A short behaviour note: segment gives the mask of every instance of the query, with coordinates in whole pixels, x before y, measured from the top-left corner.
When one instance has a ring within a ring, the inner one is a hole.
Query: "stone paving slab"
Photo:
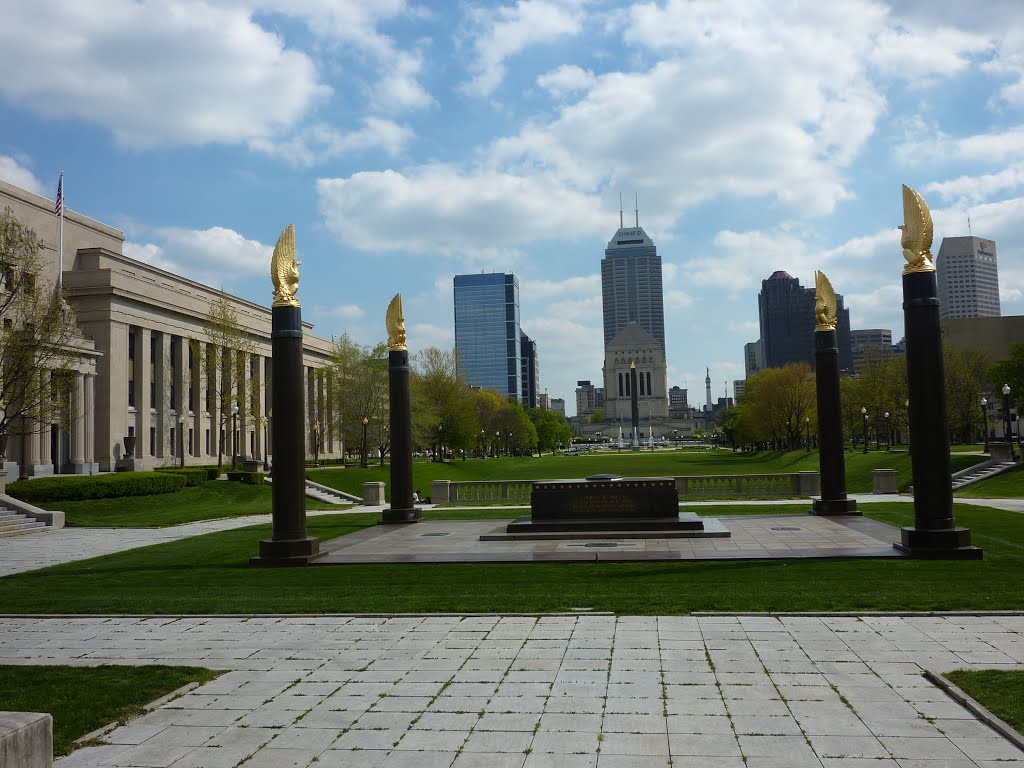
[[[975,718],[922,676],[923,669],[1024,668],[1024,615],[938,616],[693,616],[671,617],[588,615],[529,616],[105,617],[5,617],[0,625],[0,664],[189,664],[227,670],[222,676],[109,733],[105,745],[84,748],[56,762],[57,768],[170,766],[174,768],[401,766],[556,768],[635,766],[810,766],[817,768],[926,768],[1024,766],[1024,753]]]
[[[510,520],[426,520],[414,525],[378,525],[321,544],[327,554],[316,561],[315,566],[364,563],[535,562],[579,561],[635,561],[812,558],[845,557],[906,557],[891,545],[900,538],[899,529],[861,517],[828,518],[808,515],[769,515],[702,517],[707,531],[728,533],[727,537],[697,538],[678,537],[614,538],[612,532],[593,538],[519,540],[500,538]]]

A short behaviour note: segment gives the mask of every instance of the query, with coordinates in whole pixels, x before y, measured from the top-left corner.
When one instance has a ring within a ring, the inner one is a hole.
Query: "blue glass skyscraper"
[[[455,275],[454,280],[455,339],[460,376],[470,385],[493,389],[518,401],[522,400],[520,307],[518,279],[512,274],[491,273],[483,274]]]

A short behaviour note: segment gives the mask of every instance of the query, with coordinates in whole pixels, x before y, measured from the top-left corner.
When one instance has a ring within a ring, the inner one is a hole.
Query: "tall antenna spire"
[[[623,219],[622,196],[620,191],[619,195],[620,201],[620,229],[624,228]]]
[[[639,229],[638,208],[638,197],[635,191],[635,226]]]
[[[973,236],[973,234],[971,228],[971,227],[970,217],[968,213],[967,220],[969,232],[969,236]]]

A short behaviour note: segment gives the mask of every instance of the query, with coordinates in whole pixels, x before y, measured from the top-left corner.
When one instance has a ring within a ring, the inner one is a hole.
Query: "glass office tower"
[[[522,398],[522,368],[519,290],[518,279],[512,274],[490,273],[485,274],[455,275],[454,280],[455,339],[461,377],[470,385],[494,389],[520,402]]]

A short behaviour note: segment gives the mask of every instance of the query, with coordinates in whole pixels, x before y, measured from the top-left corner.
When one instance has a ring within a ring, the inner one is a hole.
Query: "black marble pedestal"
[[[837,336],[834,330],[816,330],[814,336],[815,341],[816,383],[819,458],[821,487],[821,496],[813,501],[812,514],[829,516],[859,514],[855,500],[847,499],[845,468],[845,455],[843,438]]]
[[[390,452],[391,506],[383,511],[381,523],[417,523],[421,517],[421,511],[415,507],[413,497],[411,400],[410,389],[410,373],[407,350],[390,350],[389,355]]]

